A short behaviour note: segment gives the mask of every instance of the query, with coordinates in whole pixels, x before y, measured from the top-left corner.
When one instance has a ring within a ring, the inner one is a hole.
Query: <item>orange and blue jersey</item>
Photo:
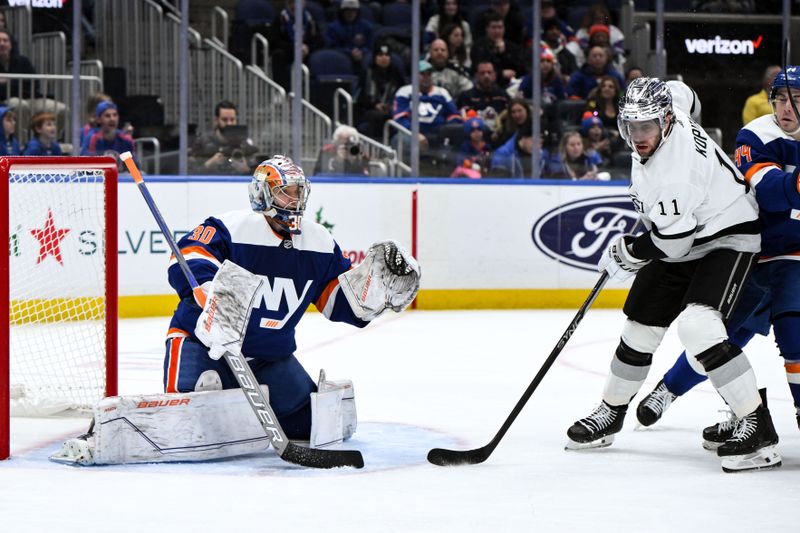
[[[113,140],[109,141],[104,138],[101,130],[95,130],[83,140],[81,155],[103,155],[109,152],[113,152],[119,154],[128,151],[135,153],[134,141],[132,137],[121,130],[117,130]]]
[[[355,316],[339,286],[338,276],[352,267],[329,232],[322,226],[305,218],[301,220],[301,235],[283,236],[273,232],[262,214],[245,209],[209,218],[179,241],[178,246],[199,284],[211,281],[224,260],[229,260],[263,278],[262,289],[256,298],[243,345],[243,354],[248,357],[273,361],[289,358],[296,349],[295,328],[309,305],[313,304],[326,318],[362,327],[368,324]],[[171,321],[168,337],[192,337],[201,309],[193,300],[192,291],[174,256],[168,270],[168,280],[181,299]]]
[[[776,124],[772,115],[765,115],[750,122],[739,133],[736,140],[737,148],[735,156],[735,163],[749,184],[755,191],[762,227],[762,249],[761,254],[763,258],[796,257],[800,254],[800,143],[790,137]]]

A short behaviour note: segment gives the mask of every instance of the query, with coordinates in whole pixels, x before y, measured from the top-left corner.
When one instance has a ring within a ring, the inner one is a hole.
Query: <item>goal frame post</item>
[[[104,174],[104,236],[105,296],[105,396],[113,396],[118,394],[118,375],[117,368],[118,346],[117,342],[118,296],[118,257],[117,186],[118,182],[117,161],[114,157],[59,156],[41,157],[19,156],[0,156],[0,205],[4,206],[5,213],[0,216],[0,235],[5,245],[4,257],[0,259],[0,460],[10,458],[10,267],[9,180],[10,173],[15,170],[68,170],[85,168],[102,170]]]

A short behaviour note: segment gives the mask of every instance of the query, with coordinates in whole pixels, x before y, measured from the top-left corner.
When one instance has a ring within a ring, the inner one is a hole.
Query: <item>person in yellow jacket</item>
[[[742,119],[743,125],[746,125],[755,119],[761,116],[771,114],[773,111],[768,99],[768,92],[771,85],[772,81],[781,69],[781,67],[776,65],[771,65],[766,68],[762,80],[762,88],[759,92],[748,97],[742,111]]]

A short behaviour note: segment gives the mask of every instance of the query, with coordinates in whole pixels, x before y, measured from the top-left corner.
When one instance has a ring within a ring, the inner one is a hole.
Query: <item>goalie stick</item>
[[[784,80],[787,91],[787,97],[800,127],[800,112],[795,104],[794,100],[791,93],[791,88],[789,84],[788,73],[787,69],[790,62],[791,46],[789,38],[784,40],[782,63],[783,63]]]
[[[364,467],[363,457],[358,450],[325,450],[305,447],[294,444],[287,437],[280,425],[275,414],[244,357],[226,352],[224,357],[261,425],[281,459],[297,465],[315,468],[355,467],[360,468]],[[204,306],[206,297],[177,246],[174,238],[147,188],[130,152],[125,152],[120,156],[137,185],[188,282],[191,286],[195,299],[199,305]]]

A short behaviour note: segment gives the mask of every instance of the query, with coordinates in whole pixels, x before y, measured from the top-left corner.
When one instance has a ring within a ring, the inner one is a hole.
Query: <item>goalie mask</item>
[[[248,189],[252,209],[272,218],[292,234],[301,234],[300,223],[305,209],[310,191],[310,185],[302,169],[289,158],[282,155],[276,155],[271,158],[262,162],[255,171]]]
[[[797,111],[791,106],[791,101],[788,100],[791,92],[792,99],[796,102],[794,107],[800,109],[800,66],[788,66],[785,70],[781,70],[775,77],[770,85],[769,96],[769,101],[773,110],[773,114],[776,121],[783,131],[789,135],[797,135],[800,131],[800,117],[796,116]],[[779,114],[776,104],[781,102],[784,104],[788,103],[795,120],[793,131],[789,131],[785,129],[788,124]],[[782,90],[785,91],[786,95],[778,93]]]
[[[635,132],[658,127],[661,139],[656,147],[656,150],[666,137],[668,133],[668,117],[672,112],[672,95],[666,84],[658,78],[650,78],[642,77],[633,80],[626,90],[625,95],[619,100],[618,126],[621,136],[632,149],[636,151],[632,130]]]

